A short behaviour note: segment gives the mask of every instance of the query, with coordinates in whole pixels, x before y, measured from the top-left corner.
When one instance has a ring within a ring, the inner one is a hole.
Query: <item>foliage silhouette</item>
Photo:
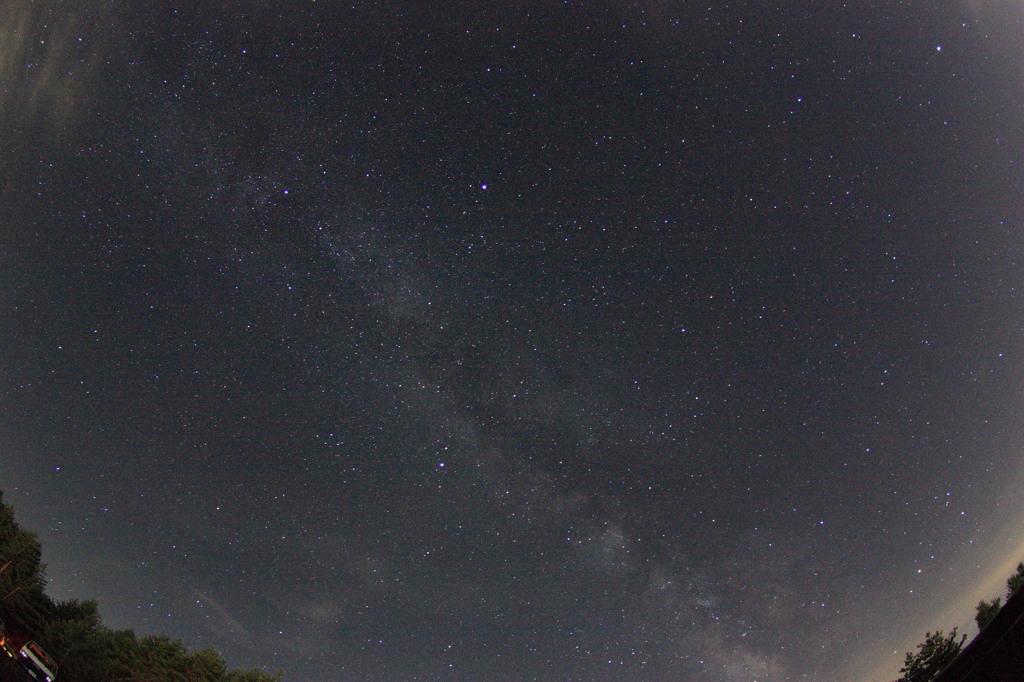
[[[918,652],[914,654],[907,652],[904,667],[899,670],[903,675],[896,682],[927,682],[931,680],[955,659],[960,652],[966,639],[966,635],[962,635],[957,641],[957,628],[954,627],[947,636],[941,631],[927,633],[925,641],[918,645]]]
[[[981,600],[976,607],[976,611],[975,620],[980,631],[985,629],[999,611],[1001,607],[1001,598],[998,597],[990,601]]]
[[[1024,562],[1019,562],[1015,574],[1008,578],[1007,583],[1007,592],[1006,596],[1008,600],[1018,588],[1019,589],[1024,584]]]
[[[275,682],[281,675],[271,675],[258,670],[228,670],[225,662],[218,652],[210,648],[189,654],[180,641],[162,636],[146,636],[138,638],[132,630],[115,631],[103,626],[96,601],[71,600],[55,602],[45,594],[46,579],[40,544],[36,535],[20,527],[15,520],[13,508],[4,502],[0,490],[0,617],[5,633],[14,644],[35,638],[57,665],[56,675],[60,682]]]

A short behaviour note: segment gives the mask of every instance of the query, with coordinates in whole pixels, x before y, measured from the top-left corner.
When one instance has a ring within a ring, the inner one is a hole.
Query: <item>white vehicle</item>
[[[52,661],[36,642],[30,641],[21,648],[19,652],[20,661],[24,669],[36,680],[40,682],[54,682],[55,676],[52,670],[55,666]]]

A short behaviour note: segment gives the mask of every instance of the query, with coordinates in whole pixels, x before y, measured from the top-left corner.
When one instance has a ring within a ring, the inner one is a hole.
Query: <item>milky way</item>
[[[54,597],[98,598],[105,624],[221,649],[230,664],[284,670],[284,680],[667,680],[889,679],[904,655],[929,630],[969,626],[975,601],[995,594],[1023,546],[1018,507],[1022,354],[1021,9],[1011,3],[878,3],[860,6],[586,2],[397,4],[237,3],[22,3],[0,15],[0,302],[0,489],[42,541]]]

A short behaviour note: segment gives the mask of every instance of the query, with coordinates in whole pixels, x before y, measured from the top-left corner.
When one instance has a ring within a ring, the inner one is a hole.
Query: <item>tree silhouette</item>
[[[941,631],[927,633],[925,641],[918,645],[918,653],[907,652],[904,665],[899,671],[904,674],[895,682],[928,682],[932,679],[954,660],[960,652],[966,639],[966,635],[962,635],[957,641],[957,628],[954,627],[947,636]]]
[[[1019,562],[1017,568],[1016,573],[1007,580],[1007,600],[1014,594],[1014,592],[1024,584],[1024,562]]]
[[[976,613],[975,618],[979,631],[984,630],[1000,610],[1001,606],[1001,598],[997,597],[990,601],[981,600],[976,607]]]
[[[179,640],[161,636],[145,636],[138,639],[132,630],[113,631],[103,626],[96,601],[67,600],[54,603],[45,593],[46,580],[41,547],[36,535],[22,528],[15,522],[13,509],[3,502],[0,490],[0,626],[16,643],[35,638],[55,662],[60,682],[275,682],[281,678],[258,670],[229,670],[219,653],[209,648],[190,654]],[[6,678],[10,673],[0,668],[0,677]]]
[[[41,547],[36,535],[23,529],[15,522],[13,508],[3,502],[0,490],[0,617],[9,629],[20,631],[33,636],[42,633],[51,603],[45,595],[45,566],[41,560]]]

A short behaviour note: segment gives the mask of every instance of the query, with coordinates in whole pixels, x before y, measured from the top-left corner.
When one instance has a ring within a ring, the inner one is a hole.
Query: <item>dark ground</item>
[[[16,660],[0,653],[0,679],[4,682],[29,682],[31,679]]]

